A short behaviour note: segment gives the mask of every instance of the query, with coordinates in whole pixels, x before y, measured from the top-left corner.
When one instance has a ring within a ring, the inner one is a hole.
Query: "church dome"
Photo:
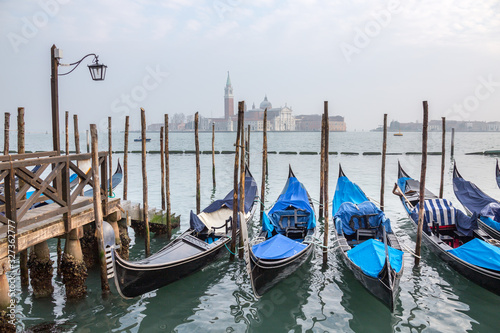
[[[262,109],[263,110],[267,108],[269,111],[272,107],[272,104],[268,101],[267,96],[267,94],[264,99],[264,101],[262,101],[260,105],[260,109]]]

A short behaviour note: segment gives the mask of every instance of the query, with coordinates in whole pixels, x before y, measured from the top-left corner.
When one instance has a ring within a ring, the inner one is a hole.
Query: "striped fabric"
[[[453,206],[451,202],[445,199],[429,199],[425,201],[424,211],[425,213],[425,220],[429,226],[432,226],[432,222],[434,221],[438,222],[440,226],[454,225],[455,223],[456,210]],[[419,205],[418,203],[414,209],[414,210],[418,215]]]

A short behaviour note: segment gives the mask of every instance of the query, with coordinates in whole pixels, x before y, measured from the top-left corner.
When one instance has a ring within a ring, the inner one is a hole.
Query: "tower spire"
[[[231,86],[231,82],[230,78],[229,71],[227,72],[228,74],[227,79],[226,86],[229,87]]]

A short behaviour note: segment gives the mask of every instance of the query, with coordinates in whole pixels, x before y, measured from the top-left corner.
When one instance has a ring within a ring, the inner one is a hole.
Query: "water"
[[[328,265],[323,268],[321,252],[318,248],[311,261],[258,300],[253,297],[249,280],[242,261],[230,262],[225,258],[182,280],[132,300],[122,300],[111,283],[113,293],[104,300],[101,296],[98,269],[91,270],[87,279],[88,297],[79,301],[65,301],[63,281],[54,277],[55,292],[51,299],[33,299],[30,289],[21,291],[18,280],[17,294],[20,299],[17,309],[21,325],[25,330],[40,323],[55,322],[61,330],[79,332],[161,332],[224,331],[229,332],[284,331],[401,332],[469,331],[498,332],[497,308],[500,297],[470,282],[443,263],[423,245],[421,266],[413,268],[413,257],[405,253],[405,270],[401,281],[399,298],[393,313],[364,289],[334,252],[329,253]],[[500,192],[494,178],[495,159],[491,157],[466,155],[465,153],[500,148],[500,133],[456,133],[455,157],[461,174],[494,197],[500,198]],[[270,207],[281,191],[287,177],[289,163],[315,200],[319,195],[319,155],[290,155],[270,154],[269,159],[269,180],[266,186],[266,207]],[[362,188],[368,196],[378,201],[380,188],[381,156],[362,156],[330,155],[329,198],[331,202],[340,163],[348,177]],[[386,212],[403,244],[411,249],[415,247],[415,233],[397,197],[390,193],[396,179],[398,159],[411,176],[418,178],[420,173],[420,156],[389,155],[386,166]],[[180,230],[176,230],[174,237],[187,228],[189,211],[195,207],[195,155],[170,155],[172,211],[182,216]],[[205,208],[213,199],[223,197],[232,187],[234,155],[216,155],[216,189],[212,190],[211,155],[201,155],[201,206]],[[330,134],[330,150],[340,152],[381,151],[381,133],[348,132]],[[319,151],[319,133],[269,133],[269,151]],[[129,199],[142,203],[141,154],[129,154]],[[159,154],[148,154],[149,205],[160,207]],[[420,151],[421,147],[421,133],[405,133],[403,137],[388,136],[388,152]],[[259,185],[261,181],[261,133],[251,133],[251,170]],[[427,188],[438,194],[441,156],[428,156]],[[194,150],[194,133],[170,133],[170,150]],[[40,150],[51,146],[50,135],[32,134],[27,137],[27,150]],[[447,154],[444,196],[461,208],[452,190],[452,164]],[[233,150],[234,133],[216,133],[216,150]],[[135,237],[130,229],[132,239],[131,258],[142,258],[144,254],[144,239]],[[429,133],[429,151],[441,151],[441,133]],[[211,150],[211,133],[200,133],[200,150]],[[150,239],[153,253],[167,243],[164,235]],[[123,150],[123,133],[114,133],[113,150]],[[159,150],[159,133],[149,133],[153,140],[147,144],[148,150]],[[107,134],[101,133],[100,149],[107,150]],[[56,260],[55,242],[50,242],[52,260]],[[130,150],[139,150],[141,145],[130,140]],[[258,222],[255,218],[249,229],[258,230]],[[19,267],[15,267],[8,275],[17,275]],[[122,155],[113,154],[114,165]],[[123,190],[120,184],[115,192],[119,196]],[[449,149],[450,135],[446,142]]]

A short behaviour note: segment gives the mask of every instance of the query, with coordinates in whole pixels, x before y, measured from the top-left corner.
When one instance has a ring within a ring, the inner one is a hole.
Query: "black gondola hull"
[[[123,298],[132,298],[165,286],[183,278],[198,271],[210,263],[218,259],[226,253],[225,245],[230,242],[230,238],[226,238],[211,248],[195,256],[180,261],[167,263],[163,265],[148,266],[140,265],[136,265],[122,259],[116,254],[114,268],[116,287]],[[171,243],[159,252],[167,250],[170,244],[170,247],[175,246],[176,242],[182,241],[182,235],[176,241]]]
[[[335,232],[337,239],[339,239],[339,244],[344,244],[347,246],[339,246],[338,251],[344,263],[352,272],[356,279],[372,294],[388,307],[392,311],[394,310],[396,299],[399,293],[399,285],[401,277],[403,273],[403,266],[399,272],[395,272],[393,269],[389,269],[385,264],[378,278],[375,278],[364,273],[361,268],[352,262],[347,255],[347,249],[348,251],[347,243],[344,236],[340,236]]]
[[[252,274],[251,275],[255,295],[260,297],[274,286],[292,274],[303,264],[310,259],[313,252],[313,247],[310,243],[304,250],[292,257],[282,260],[262,260],[257,259],[251,250],[250,253]]]

